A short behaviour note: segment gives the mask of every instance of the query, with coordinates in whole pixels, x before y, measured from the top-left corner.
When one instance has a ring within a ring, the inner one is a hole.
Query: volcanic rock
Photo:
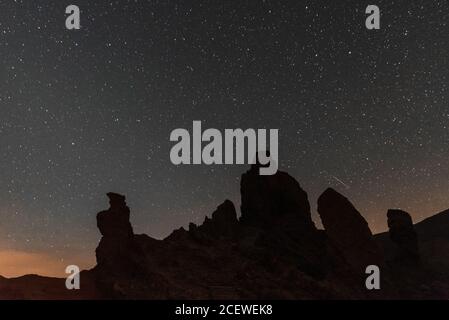
[[[96,251],[97,261],[99,265],[106,264],[113,264],[123,258],[122,256],[127,254],[127,251],[132,242],[133,230],[130,221],[130,209],[126,204],[125,197],[116,193],[108,193],[110,208],[97,214],[97,225],[103,237],[102,238]]]
[[[306,192],[302,189],[297,181],[287,173],[279,171],[274,175],[268,176],[259,175],[259,165],[252,165],[251,169],[242,175],[241,182],[241,211],[242,215],[241,219],[242,223],[255,226],[267,227],[271,227],[273,221],[281,221],[284,219],[294,219],[297,223],[302,225],[305,230],[316,230],[315,226],[311,218],[310,206]]]
[[[193,223],[189,224],[189,232],[195,237],[202,237],[203,235],[217,239],[220,238],[227,238],[236,236],[238,227],[237,215],[234,204],[229,200],[225,200],[212,214],[212,219],[206,217],[204,223],[199,227],[194,224]]]
[[[97,265],[94,270],[95,277],[99,290],[106,296],[117,298],[124,298],[128,297],[131,290],[134,297],[145,296],[145,287],[150,277],[145,270],[148,263],[143,244],[139,242],[134,234],[130,221],[130,209],[126,204],[125,197],[116,193],[108,193],[110,208],[97,214],[97,224],[102,236],[96,251]]]
[[[302,189],[297,181],[287,173],[280,171],[270,176],[259,175],[259,163],[251,166],[250,170],[243,174],[241,180],[241,224],[251,230],[246,233],[254,238],[254,245],[264,248],[266,252],[270,252],[285,259],[291,259],[304,272],[314,277],[323,278],[328,264],[326,251],[325,238],[316,228],[311,218],[311,213],[307,193]]]
[[[317,230],[311,219],[310,206],[306,194],[295,179],[286,173],[279,172],[272,176],[260,176],[256,165],[242,176],[241,184],[242,198],[242,219],[238,221],[235,206],[227,199],[200,227],[190,223],[188,231],[181,227],[165,239],[158,240],[145,235],[135,235],[130,222],[130,211],[123,195],[109,193],[110,208],[97,214],[97,223],[102,237],[96,251],[97,264],[92,270],[81,271],[81,290],[66,290],[64,280],[32,276],[9,279],[0,278],[0,298],[15,299],[167,299],[405,299],[449,299],[449,228],[449,210],[416,224],[415,228],[420,240],[420,265],[406,265],[403,259],[383,265],[383,257],[373,238],[366,221],[345,197],[330,188],[318,200],[318,210],[326,230]],[[392,246],[396,246],[408,257],[417,253],[411,221],[406,213],[389,211],[390,238],[388,233],[376,236],[376,241],[389,252]],[[381,266],[381,290],[367,290],[365,269],[368,264]]]
[[[125,197],[119,194],[110,192],[106,195],[110,198],[109,199],[110,208],[97,214],[97,226],[101,233],[104,237],[123,238],[130,238],[133,234],[133,230],[129,220],[130,218],[130,209],[126,204]]]
[[[327,235],[329,238],[343,254],[347,262],[356,270],[358,274],[363,274],[368,265],[383,265],[384,261],[382,252],[380,248],[374,240],[371,232],[366,221],[349,200],[335,190],[329,188],[318,198],[318,211]]]
[[[396,254],[395,259],[402,261],[404,263],[415,263],[419,261],[418,239],[413,224],[411,216],[407,212],[400,210],[388,210],[387,214],[389,231],[390,238],[396,245]]]

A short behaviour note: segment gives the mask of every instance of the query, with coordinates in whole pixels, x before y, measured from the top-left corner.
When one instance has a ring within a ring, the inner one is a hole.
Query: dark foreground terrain
[[[135,235],[129,221],[130,211],[123,196],[109,192],[110,208],[97,214],[97,222],[102,238],[96,250],[97,264],[93,269],[81,272],[81,289],[69,291],[65,287],[65,279],[49,278],[31,275],[13,279],[0,278],[0,299],[449,299],[449,210],[435,215],[413,226],[410,214],[400,210],[389,210],[387,214],[389,232],[373,236],[366,221],[347,198],[330,188],[318,198],[318,211],[325,230],[318,230],[312,221],[308,197],[296,180],[286,173],[280,172],[273,176],[259,176],[258,167],[254,166],[241,177],[241,219],[237,218],[236,210],[232,202],[226,199],[200,227],[191,223],[188,229],[179,229],[163,240],[157,240],[145,235]],[[381,272],[381,290],[367,290],[365,286],[365,268],[369,265],[378,265]]]

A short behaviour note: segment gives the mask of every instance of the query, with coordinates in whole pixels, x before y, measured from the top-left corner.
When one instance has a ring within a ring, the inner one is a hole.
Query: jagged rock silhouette
[[[293,177],[281,171],[272,176],[260,176],[256,164],[241,176],[241,218],[239,219],[233,202],[226,200],[200,225],[190,224],[188,230],[180,228],[163,240],[157,240],[145,235],[134,234],[130,221],[130,210],[123,195],[108,193],[110,208],[97,214],[97,224],[102,237],[96,250],[97,264],[93,269],[81,272],[82,290],[65,291],[64,280],[32,276],[15,279],[0,279],[0,298],[92,299],[365,299],[380,298],[449,299],[449,210],[415,225],[414,229],[409,215],[401,211],[388,211],[390,232],[373,236],[366,221],[349,200],[333,189],[326,190],[318,199],[318,211],[325,230],[317,229],[311,218],[310,206],[307,194]],[[366,289],[362,271],[369,264],[378,264],[382,271],[382,289],[373,294]],[[395,252],[397,248],[405,259],[384,260],[383,252]],[[418,241],[420,249],[420,264],[411,264],[405,261],[416,258]]]
[[[111,192],[107,194],[109,199],[110,207],[108,210],[98,213],[97,218],[97,226],[102,236],[107,237],[124,238],[124,239],[132,237],[133,231],[130,221],[130,210],[127,205],[125,200],[125,196],[115,193]]]
[[[110,208],[97,214],[97,226],[102,236],[102,237],[96,251],[97,264],[101,267],[113,269],[117,267],[117,261],[121,261],[126,256],[128,251],[132,249],[133,243],[133,230],[130,221],[130,210],[126,204],[124,196],[114,193],[108,193]]]
[[[212,219],[206,217],[204,223],[199,227],[192,223],[189,224],[189,232],[194,238],[199,239],[204,239],[204,235],[207,238],[233,238],[237,236],[238,230],[238,224],[237,215],[234,204],[229,200],[227,200],[219,206],[212,214]]]
[[[134,235],[130,220],[130,210],[125,201],[125,196],[111,192],[106,195],[109,197],[110,209],[97,213],[97,225],[102,237],[96,251],[97,265],[96,270],[102,270],[96,273],[96,280],[100,290],[113,294],[113,297],[119,297],[123,284],[120,280],[124,274],[132,275],[139,272],[140,264],[145,261],[139,259],[139,250],[134,240]],[[111,279],[117,279],[112,282]]]

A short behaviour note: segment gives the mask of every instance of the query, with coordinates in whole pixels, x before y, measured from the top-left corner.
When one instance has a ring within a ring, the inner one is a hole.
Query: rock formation
[[[399,260],[403,263],[416,263],[419,261],[418,240],[416,232],[415,232],[411,216],[407,212],[400,210],[388,210],[387,214],[389,231],[390,238],[396,246],[395,260]]]
[[[343,254],[346,260],[359,274],[363,274],[368,265],[375,265],[380,266],[384,264],[383,253],[375,241],[366,221],[349,200],[335,190],[329,188],[318,198],[318,211],[327,235]]]
[[[202,238],[204,236],[215,238],[231,238],[237,236],[238,224],[237,215],[234,204],[229,200],[227,200],[219,206],[212,214],[212,219],[206,217],[204,223],[199,227],[192,223],[189,224],[189,232],[194,236],[198,238]]]
[[[108,193],[110,208],[97,214],[97,225],[102,235],[100,242],[96,250],[97,265],[94,269],[95,278],[98,288],[106,297],[121,298],[128,298],[131,291],[134,298],[141,298],[151,296],[157,298],[160,291],[156,290],[154,295],[148,295],[145,291],[163,281],[152,273],[147,271],[148,261],[144,246],[141,245],[138,236],[134,235],[130,220],[130,210],[126,204],[125,196],[115,193]]]
[[[279,171],[274,175],[268,176],[259,175],[259,165],[252,165],[251,169],[242,175],[241,182],[241,200],[242,223],[254,226],[267,227],[271,228],[274,221],[278,222],[286,219],[296,221],[304,231],[315,231],[316,229],[311,217],[310,206],[306,192],[302,190],[298,182],[287,173]]]
[[[97,263],[102,266],[109,268],[115,268],[116,261],[118,261],[126,255],[132,244],[133,230],[129,220],[130,218],[130,210],[126,204],[125,197],[115,193],[108,193],[110,208],[97,214],[97,225],[102,237],[96,251]]]
[[[380,298],[449,299],[449,231],[449,211],[425,220],[416,226],[420,241],[420,264],[411,266],[409,261],[416,261],[418,254],[417,238],[409,215],[402,211],[392,210],[387,214],[390,233],[373,237],[366,221],[348,199],[334,190],[328,189],[318,198],[318,210],[325,230],[318,230],[312,221],[308,196],[296,180],[285,172],[279,172],[272,176],[260,176],[256,164],[241,178],[241,219],[239,220],[233,203],[227,199],[199,226],[190,223],[188,230],[180,228],[163,240],[157,240],[145,235],[135,235],[130,222],[130,211],[123,195],[108,193],[110,208],[97,214],[97,224],[102,237],[96,251],[97,264],[93,269],[81,272],[81,290],[65,290],[64,279],[54,279],[32,276],[10,279],[0,278],[0,298],[101,299],[375,299]],[[370,264],[381,266],[381,290],[368,291],[365,286],[365,267]],[[394,245],[402,258],[384,265],[383,255],[378,243],[389,253]]]
[[[311,218],[311,213],[307,193],[302,189],[297,181],[287,173],[279,171],[274,175],[268,176],[259,175],[259,164],[255,164],[241,177],[241,224],[253,230],[259,230],[259,235],[254,238],[255,244],[266,248],[270,251],[275,252],[280,256],[291,258],[303,272],[315,277],[324,277],[327,263],[326,248],[323,235],[317,229]]]

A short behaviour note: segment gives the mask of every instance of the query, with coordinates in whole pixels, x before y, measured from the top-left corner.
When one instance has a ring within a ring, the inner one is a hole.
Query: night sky
[[[170,132],[177,128],[191,129],[193,120],[201,120],[204,128],[254,128],[279,129],[279,168],[294,176],[309,195],[317,224],[316,199],[328,186],[333,187],[348,197],[366,218],[374,232],[386,231],[386,209],[401,208],[410,212],[416,222],[449,207],[449,60],[449,4],[448,0],[422,1],[140,1],[26,1],[2,1],[0,10],[0,274],[10,276],[24,273],[63,274],[66,265],[92,266],[95,262],[94,252],[100,237],[96,224],[96,213],[108,207],[106,192],[115,191],[126,195],[135,231],[162,239],[174,229],[192,222],[199,223],[227,198],[239,205],[239,180],[248,165],[174,166],[170,161]],[[65,28],[65,8],[72,3],[81,8],[81,30],[71,32]],[[381,8],[381,30],[367,30],[365,9],[371,3]]]

